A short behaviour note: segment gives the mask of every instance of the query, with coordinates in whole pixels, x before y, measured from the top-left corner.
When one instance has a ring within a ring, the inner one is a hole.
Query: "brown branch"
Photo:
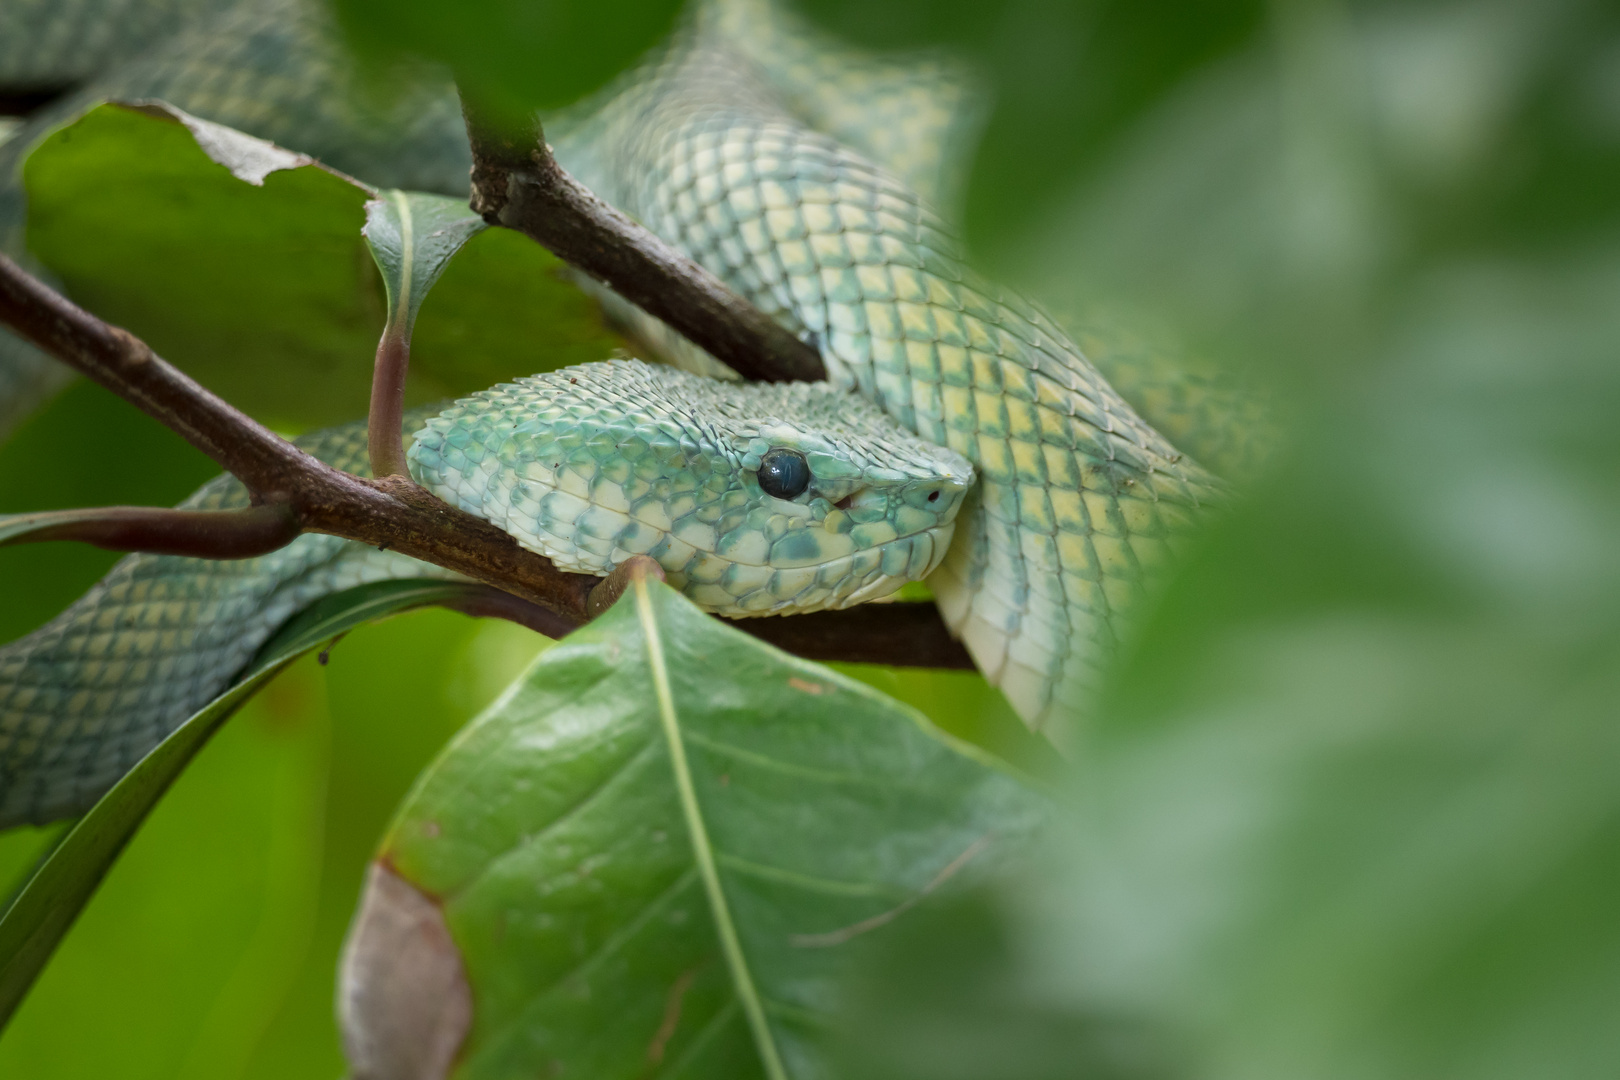
[[[651,577],[662,583],[666,580],[662,566],[650,556],[639,554],[632,556],[617,566],[592,589],[587,601],[587,613],[590,618],[598,617],[612,607],[637,578]]]
[[[465,594],[452,600],[442,601],[437,605],[474,617],[498,618],[518,624],[552,639],[558,639],[578,628],[581,623],[501,590],[486,585],[467,585]]]
[[[18,334],[164,423],[243,481],[263,501],[288,501],[287,477],[307,465],[292,466],[290,458],[302,458],[309,463],[319,464],[162,360],[136,337],[85,312],[0,254],[0,319]]]
[[[727,620],[734,626],[781,649],[807,659],[943,669],[974,670],[974,665],[964,646],[951,636],[933,603],[899,602],[862,605],[853,609],[817,612],[789,617]]]
[[[132,551],[216,559],[239,559],[264,555],[290,543],[301,532],[297,517],[285,503],[270,503],[239,510],[196,510],[138,507],[118,507],[44,512],[4,518],[5,533],[0,533],[0,545],[66,540],[86,543],[113,551]]]
[[[518,230],[681,333],[746,378],[770,381],[812,381],[827,377],[819,352],[734,292],[698,264],[597,197],[562,169],[546,146],[539,123],[522,126],[515,134],[463,99],[463,104],[473,155],[471,208],[489,222]]]
[[[786,652],[811,660],[955,670],[974,670],[974,665],[962,644],[951,637],[932,603],[869,604],[855,610],[819,612],[796,616],[735,619],[714,617]],[[524,600],[483,586],[470,586],[467,597],[443,605],[470,615],[505,619],[555,639],[563,636],[579,625]],[[616,593],[608,586],[611,576],[596,588],[602,612],[621,594],[629,578],[621,575]]]

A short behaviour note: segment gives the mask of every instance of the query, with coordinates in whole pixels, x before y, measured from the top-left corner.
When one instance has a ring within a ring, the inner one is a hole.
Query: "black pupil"
[[[805,457],[796,451],[778,448],[770,450],[763,456],[758,472],[758,479],[761,489],[767,494],[778,499],[791,500],[801,494],[808,488],[811,477],[810,469]]]

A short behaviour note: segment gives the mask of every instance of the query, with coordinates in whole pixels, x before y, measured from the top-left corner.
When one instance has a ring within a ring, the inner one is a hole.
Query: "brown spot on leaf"
[[[353,1080],[441,1080],[449,1074],[473,1018],[472,996],[460,954],[437,904],[383,864],[374,862],[343,952],[339,982],[339,1010],[343,1041]]]
[[[788,678],[788,686],[806,693],[814,695],[819,695],[826,692],[827,688],[821,684],[801,679],[796,676]]]
[[[662,1062],[668,1042],[678,1027],[684,996],[691,985],[696,971],[695,967],[684,972],[678,977],[667,995],[665,1010],[658,1029],[648,1047],[646,1056],[649,1063],[656,1066]]]

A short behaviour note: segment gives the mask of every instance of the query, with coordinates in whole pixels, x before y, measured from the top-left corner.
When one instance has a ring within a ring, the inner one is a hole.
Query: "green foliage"
[[[1093,172],[1115,144],[1194,71],[1245,47],[1263,22],[1265,6],[1253,0],[1221,3],[1210,0],[942,0],[793,0],[808,16],[850,40],[881,49],[943,48],[976,61],[988,83],[992,109],[972,166],[966,221],[972,240],[993,243],[1007,231],[1039,228],[1064,188]]]
[[[631,0],[607,5],[586,0],[483,0],[447,5],[427,0],[336,0],[334,5],[353,42],[365,53],[391,60],[401,55],[441,62],[452,69],[461,88],[486,104],[516,116],[532,108],[550,108],[568,104],[603,85],[667,34],[682,6],[681,0]]]
[[[383,276],[387,298],[385,333],[396,333],[408,341],[423,302],[454,257],[469,240],[487,227],[481,218],[471,212],[463,201],[436,195],[395,191],[384,191],[366,205],[366,225],[361,231]]]
[[[378,193],[306,161],[268,173],[257,187],[221,168],[184,125],[161,116],[105,104],[45,138],[25,162],[30,248],[79,302],[140,335],[163,355],[234,404],[280,430],[301,431],[353,419],[366,413],[373,356],[388,303],[361,235],[366,203]],[[420,404],[486,388],[498,381],[606,356],[622,342],[603,327],[596,305],[560,276],[557,260],[520,236],[488,234],[474,237],[438,283],[414,336],[407,404]],[[452,200],[411,195],[441,213]]]
[[[550,1069],[595,1076],[637,1076],[654,1066],[682,1075],[826,1075],[820,1046],[848,959],[937,887],[985,877],[1044,814],[1044,800],[903,706],[820,666],[786,656],[700,612],[671,589],[655,583],[632,588],[610,612],[545,653],[499,703],[462,733],[420,781],[388,834],[381,856],[395,871],[441,902],[472,982],[475,1016],[460,1075],[504,1076]]]

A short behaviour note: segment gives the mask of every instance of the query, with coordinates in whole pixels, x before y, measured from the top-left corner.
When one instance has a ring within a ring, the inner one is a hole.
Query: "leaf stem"
[[[368,451],[373,476],[409,476],[403,441],[402,423],[406,382],[408,375],[412,329],[412,300],[414,245],[412,209],[403,192],[389,192],[399,215],[401,242],[398,296],[388,317],[376,354],[368,418]]]
[[[719,877],[716,862],[694,786],[675,709],[666,665],[645,573],[632,577],[638,616],[644,630],[660,718],[693,851],[739,1002],[750,1027],[768,1080],[789,1080],[766,1017],[762,1001],[752,977]]]
[[[402,430],[405,387],[409,364],[410,349],[409,336],[390,319],[377,348],[368,417],[368,453],[373,475],[379,477],[409,477]]]

